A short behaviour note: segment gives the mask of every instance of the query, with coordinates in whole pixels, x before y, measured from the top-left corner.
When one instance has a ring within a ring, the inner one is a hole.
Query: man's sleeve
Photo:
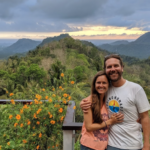
[[[142,87],[136,94],[135,97],[135,103],[137,107],[139,113],[142,113],[146,111],[150,110],[150,105],[144,90],[143,89]]]

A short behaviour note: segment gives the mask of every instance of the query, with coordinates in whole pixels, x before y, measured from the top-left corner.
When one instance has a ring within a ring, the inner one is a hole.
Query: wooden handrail
[[[75,106],[75,102],[74,101],[70,101],[70,103],[72,104],[68,105],[66,115],[63,123],[62,130],[81,130],[82,126],[83,123],[80,122],[76,123],[78,122],[74,122],[75,113],[75,109],[72,108]]]
[[[25,104],[27,104],[34,101],[32,100],[14,100],[15,102],[19,102]],[[0,102],[0,104],[6,104],[12,101],[10,100],[5,100],[1,99]]]

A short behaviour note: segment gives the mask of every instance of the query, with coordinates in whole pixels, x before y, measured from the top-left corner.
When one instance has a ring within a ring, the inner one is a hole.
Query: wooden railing
[[[82,123],[78,122],[79,123],[75,122],[75,109],[72,108],[75,106],[75,102],[74,101],[70,101],[70,104],[68,105],[66,115],[62,126],[63,134],[63,150],[74,150],[75,134],[75,130],[81,130],[82,126]],[[17,102],[20,103],[26,104],[34,101],[32,100],[14,100],[17,104]],[[0,104],[5,104],[10,102],[10,100],[0,100]],[[44,100],[42,101],[46,101],[48,100]]]
[[[75,130],[81,130],[82,126],[82,123],[79,123],[75,122],[75,110],[72,108],[75,106],[75,102],[73,101],[71,101],[71,105],[68,105],[66,114],[63,124],[62,128],[63,132],[63,150],[74,150],[75,134]]]

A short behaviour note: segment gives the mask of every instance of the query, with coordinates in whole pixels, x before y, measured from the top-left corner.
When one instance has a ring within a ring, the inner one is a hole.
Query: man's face
[[[123,71],[123,67],[121,65],[119,60],[115,58],[111,58],[107,60],[106,60],[105,64],[106,66],[105,71],[109,79],[113,82],[115,82],[119,80],[120,79],[121,79]]]

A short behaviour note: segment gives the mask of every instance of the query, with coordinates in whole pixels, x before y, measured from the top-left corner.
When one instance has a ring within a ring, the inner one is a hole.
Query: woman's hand
[[[112,126],[114,124],[123,122],[124,116],[123,114],[119,113],[114,113],[111,117],[110,119],[111,121]]]

